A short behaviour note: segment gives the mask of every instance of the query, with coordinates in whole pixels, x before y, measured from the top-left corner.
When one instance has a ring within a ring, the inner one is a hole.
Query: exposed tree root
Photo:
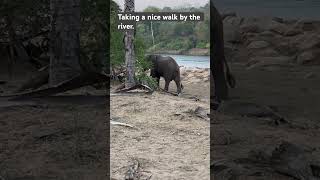
[[[125,86],[121,86],[118,88],[117,89],[115,92],[116,93],[121,93],[126,92],[137,89],[141,89],[149,91],[146,93],[152,93],[153,91],[151,88],[145,85],[141,84],[137,84],[133,86],[128,88],[121,88]]]
[[[22,91],[28,90],[32,90],[37,89],[44,85],[48,83],[49,75],[49,71],[48,73],[47,67],[40,69],[40,74],[37,74],[39,75],[33,77],[23,84],[16,92],[17,93],[24,92]]]

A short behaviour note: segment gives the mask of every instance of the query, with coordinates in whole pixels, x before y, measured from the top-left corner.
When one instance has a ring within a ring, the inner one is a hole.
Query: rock
[[[281,23],[277,20],[270,18],[246,18],[240,27],[241,32],[246,33],[251,32],[256,33],[260,33],[264,31],[271,31],[282,35],[286,32],[288,28],[285,24]]]
[[[207,77],[202,80],[205,82],[209,82],[210,81],[209,77]]]
[[[299,29],[293,28],[291,28],[287,30],[284,34],[286,36],[295,36],[299,34],[303,33],[303,31]]]
[[[240,28],[240,32],[245,33],[258,33],[262,31],[263,30],[260,30],[258,26],[254,24],[243,24],[245,25],[241,25]]]
[[[315,22],[308,20],[299,20],[299,22],[298,20],[294,26],[294,29],[298,29],[302,31],[310,31],[315,30],[315,24],[314,24]]]
[[[296,60],[298,64],[302,65],[309,64],[319,64],[320,61],[319,57],[320,59],[320,49],[316,49],[318,50],[309,50],[302,53],[298,55]]]
[[[221,16],[223,20],[229,17],[236,17],[237,16],[235,12],[226,12],[222,14],[221,15]]]
[[[267,48],[270,44],[268,42],[264,41],[254,41],[250,43],[247,47],[249,49],[256,49]]]
[[[202,107],[199,106],[197,107],[193,110],[194,109],[190,109],[187,111],[185,112],[187,113],[200,118],[206,120],[210,121],[208,120],[210,120],[209,115],[209,113],[210,115],[209,110],[207,110]]]
[[[320,34],[318,33],[305,33],[300,36],[291,40],[291,43],[294,47],[295,45],[300,52],[310,49],[315,48],[320,48]]]
[[[316,73],[310,72],[308,73],[303,77],[306,79],[311,79],[317,76],[314,74]]]
[[[285,41],[280,42],[275,44],[276,47],[275,48],[277,51],[278,52],[282,55],[287,56],[296,56],[297,50],[297,48],[290,46],[290,43],[289,42],[284,40]]]
[[[180,68],[180,75],[182,76],[186,76],[187,74],[187,72],[185,68]]]
[[[259,26],[259,19],[255,18],[252,18],[251,17],[247,18],[243,19],[243,20],[240,26],[240,32],[243,33],[258,33],[263,31]]]
[[[266,57],[256,56],[258,57],[254,57],[250,58],[249,62],[254,62],[250,64],[252,64],[260,62],[262,62],[266,64],[287,64],[291,62],[292,62],[292,58],[287,56],[270,57]]]
[[[258,49],[260,50],[253,49],[249,50],[250,56],[254,56],[267,57],[278,57],[279,55],[279,53],[275,50],[272,48],[267,48],[265,49]]]
[[[230,16],[226,17],[223,21],[223,23],[228,24],[235,25],[233,26],[239,27],[241,24],[243,20],[243,18],[235,16]]]
[[[239,30],[239,27],[228,23],[224,23],[224,40],[225,42],[236,43],[240,43],[241,41],[241,34]]]
[[[194,111],[194,114],[198,117],[202,118],[203,119],[210,120],[209,117],[209,111],[208,111],[201,107],[197,107]]]
[[[267,38],[271,38],[275,36],[276,35],[272,32],[268,30],[266,31],[264,31],[259,34],[259,36],[266,37]]]
[[[273,170],[274,169],[278,172],[299,179],[313,179],[313,175],[308,156],[307,157],[308,152],[303,148],[297,145],[287,142],[282,142],[272,153],[271,162]]]
[[[267,30],[278,33],[279,34],[283,35],[287,32],[288,28],[287,26],[281,23],[275,21],[271,21],[269,25],[268,24],[269,28],[268,26]]]
[[[273,17],[272,20],[279,23],[284,23],[284,19],[279,17]]]

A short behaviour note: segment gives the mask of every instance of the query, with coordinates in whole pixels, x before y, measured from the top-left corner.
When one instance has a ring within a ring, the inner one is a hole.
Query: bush
[[[145,57],[145,49],[144,41],[140,38],[135,38],[134,44],[135,50],[136,61],[135,68],[136,72],[135,79],[137,83],[140,83],[148,86],[152,89],[154,90],[157,88],[157,84],[156,80],[148,75],[145,70],[148,69],[150,69],[152,65],[150,61],[148,61]]]
[[[196,46],[196,48],[206,48],[207,45],[208,44],[202,41],[200,42],[198,42]]]

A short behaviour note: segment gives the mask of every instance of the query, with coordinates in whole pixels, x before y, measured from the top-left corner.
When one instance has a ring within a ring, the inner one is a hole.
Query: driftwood
[[[109,75],[90,72],[92,73],[83,73],[76,77],[72,79],[62,83],[54,87],[47,88],[39,90],[29,92],[25,93],[20,93],[4,96],[1,97],[12,97],[15,99],[26,98],[41,97],[53,95],[59,93],[65,92],[66,91],[75,89],[86,86],[95,84],[109,81]]]
[[[111,120],[110,119],[110,124],[113,125],[117,125],[127,127],[133,128],[135,127],[129,124],[119,122]]]

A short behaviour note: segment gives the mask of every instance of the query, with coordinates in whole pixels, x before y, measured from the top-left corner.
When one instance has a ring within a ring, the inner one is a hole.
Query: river
[[[210,68],[210,56],[194,56],[180,55],[176,55],[160,54],[163,56],[170,56],[175,59],[179,66],[182,66],[190,68],[196,68],[194,67],[203,68]]]

